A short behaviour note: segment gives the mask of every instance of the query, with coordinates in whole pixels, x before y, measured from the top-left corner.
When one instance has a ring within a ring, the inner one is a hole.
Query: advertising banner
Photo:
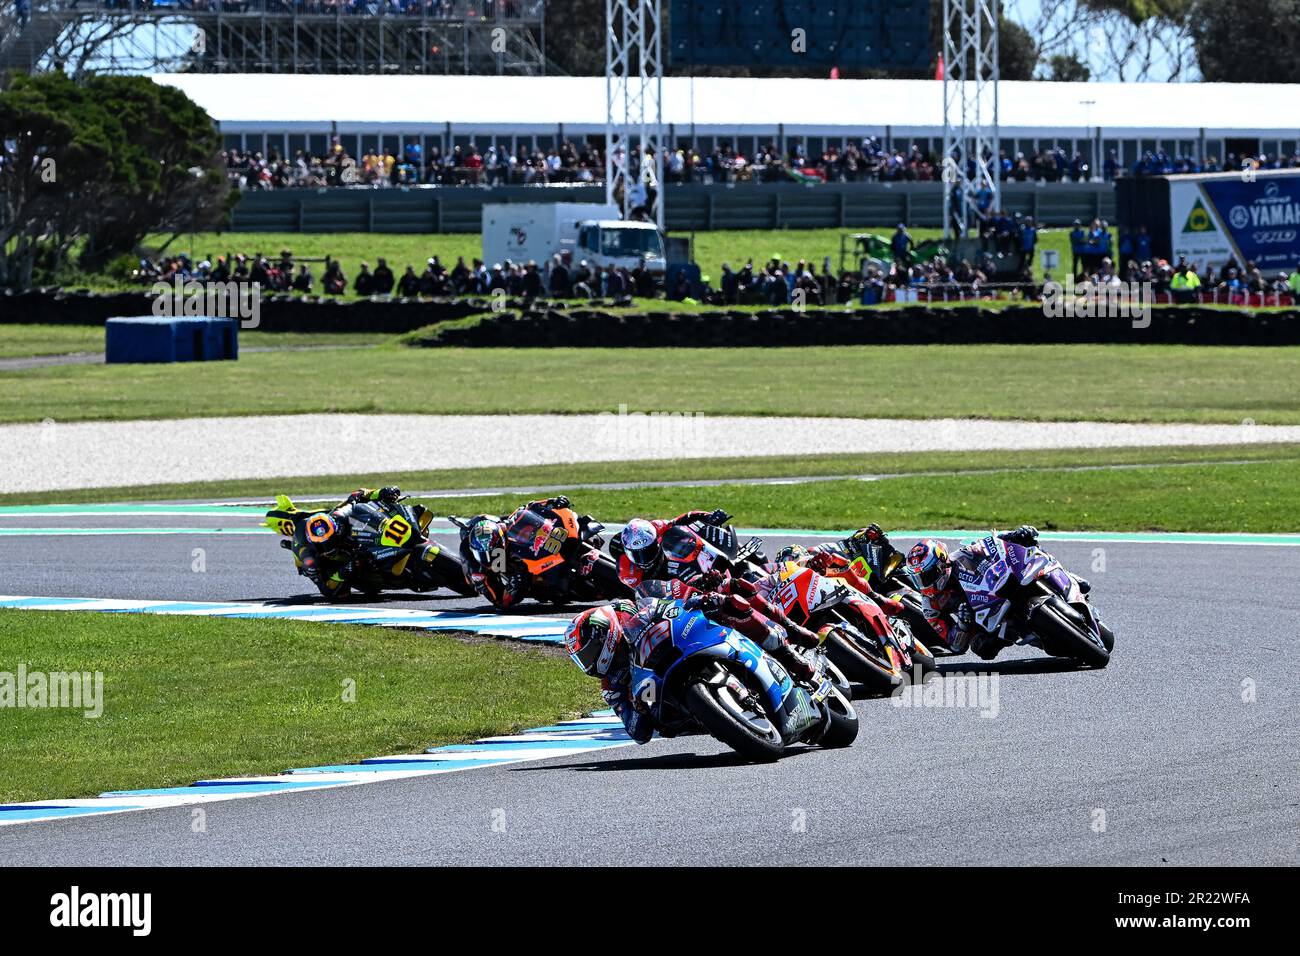
[[[1300,171],[1277,174],[1249,173],[1204,177],[1171,178],[1169,182],[1172,249],[1175,261],[1181,256],[1201,266],[1208,263],[1220,269],[1230,257],[1240,266],[1253,261],[1265,274],[1294,270],[1300,262]]]

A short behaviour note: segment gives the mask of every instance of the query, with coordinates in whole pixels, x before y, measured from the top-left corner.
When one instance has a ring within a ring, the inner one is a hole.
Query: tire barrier
[[[410,344],[423,346],[616,347],[715,347],[874,344],[1056,344],[1078,343],[1244,345],[1300,345],[1300,309],[1269,311],[1198,306],[1155,306],[1146,327],[1136,327],[1130,317],[1061,319],[1047,316],[1037,304],[997,308],[915,305],[875,309],[812,308],[800,312],[790,308],[696,312],[612,312],[609,307],[631,305],[628,300],[587,303],[508,300],[490,302],[486,298],[341,300],[274,294],[261,299],[259,330],[271,332],[355,332],[406,333],[433,327],[408,338]],[[46,324],[102,325],[111,317],[150,314],[153,296],[145,291],[102,293],[37,290],[0,296],[0,321]]]
[[[258,330],[270,332],[358,332],[403,333],[448,320],[459,319],[490,310],[491,304],[483,298],[445,299],[407,299],[380,297],[352,300],[339,300],[325,296],[304,298],[285,294],[268,294],[260,297]],[[51,290],[33,290],[22,293],[0,294],[0,328],[4,322],[62,325],[104,325],[109,318],[151,314],[156,296],[147,290],[111,293],[71,292]]]
[[[725,347],[886,344],[1103,344],[1300,345],[1300,310],[1266,312],[1190,307],[1153,308],[1145,328],[1130,318],[1084,318],[1068,320],[1046,316],[1039,306],[1009,307],[997,310],[968,307],[934,308],[920,305],[879,311],[831,309],[742,311],[617,313],[589,308],[562,309],[553,307],[501,311],[448,323],[408,337],[407,344],[431,347]]]

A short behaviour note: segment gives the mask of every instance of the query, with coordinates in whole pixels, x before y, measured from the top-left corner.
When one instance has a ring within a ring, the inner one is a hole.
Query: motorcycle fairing
[[[757,677],[767,704],[783,738],[789,740],[800,734],[819,719],[813,696],[803,687],[796,685],[784,669],[755,643],[735,630],[709,621],[701,612],[686,609],[682,601],[660,601],[657,619],[649,624],[638,638],[632,672],[633,687],[649,679],[655,684],[655,701],[663,701],[663,688],[670,683],[675,672],[688,661],[706,657],[738,661]],[[641,665],[665,639],[670,639],[680,655],[659,675]],[[829,681],[824,681],[825,687],[817,688],[823,697],[829,692]]]

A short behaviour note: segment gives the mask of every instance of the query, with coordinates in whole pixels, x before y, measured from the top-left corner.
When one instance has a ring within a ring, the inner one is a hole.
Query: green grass
[[[605,521],[621,521],[636,516],[669,516],[694,508],[722,508],[736,516],[737,523],[749,528],[790,528],[841,531],[876,522],[887,528],[1006,528],[1029,522],[1044,530],[1274,533],[1300,531],[1300,456],[1284,460],[1239,464],[1216,463],[1090,471],[1035,469],[997,473],[912,476],[871,481],[837,480],[800,484],[572,490],[575,505]],[[424,503],[439,514],[507,513],[520,503],[519,494],[426,499]]]
[[[59,355],[80,352],[103,352],[105,347],[105,332],[103,326],[63,325],[47,325],[0,322],[0,358],[14,358]],[[336,347],[380,344],[395,341],[395,336],[373,333],[308,333],[241,330],[239,338],[241,349],[266,348]]]
[[[171,365],[77,365],[0,373],[0,422],[61,421],[326,412],[562,413],[615,411],[622,402],[632,411],[685,411],[716,415],[796,415],[862,417],[977,417],[1071,420],[1300,423],[1300,348],[1062,345],[1058,346],[878,346],[718,349],[377,349],[330,353],[282,351],[247,355],[238,361]]]
[[[688,482],[730,479],[812,477],[938,473],[959,474],[985,470],[1038,469],[1069,469],[1081,466],[1206,464],[1220,462],[1300,460],[1300,445],[1282,444],[1247,445],[1045,450],[1010,453],[1001,451],[852,454],[805,456],[659,460],[462,469],[235,480],[0,494],[0,505],[170,501],[182,500],[221,501],[252,499],[270,500],[275,493],[286,492],[302,502],[312,500],[309,496],[337,494],[355,488],[396,484],[411,492],[423,490],[467,490],[489,488],[571,490],[604,483]]]
[[[353,762],[367,756],[421,751],[427,747],[515,731],[600,707],[596,686],[559,653],[489,642],[468,644],[449,637],[390,629],[266,620],[233,620],[0,610],[0,660],[11,673],[21,661],[31,671],[100,671],[104,675],[102,716],[94,720],[68,709],[0,709],[0,802],[95,795],[101,791],[185,785],[201,778],[276,773],[291,767]],[[344,680],[355,681],[355,703],[343,702]]]

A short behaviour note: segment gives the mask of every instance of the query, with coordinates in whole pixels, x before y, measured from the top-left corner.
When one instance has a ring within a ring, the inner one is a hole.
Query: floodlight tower
[[[660,229],[664,228],[662,83],[663,72],[661,0],[606,0],[606,88],[607,110],[606,141],[606,198],[609,203],[620,203],[625,219],[632,210],[633,185],[639,183],[655,189],[656,197],[651,212]],[[646,150],[652,151],[652,165],[646,169]]]
[[[978,205],[983,195],[991,197],[991,209],[1001,208],[999,156],[998,95],[999,71],[998,32],[1001,0],[944,0],[943,61],[944,148],[942,174],[944,185],[944,238],[965,238],[968,230],[978,220]]]

